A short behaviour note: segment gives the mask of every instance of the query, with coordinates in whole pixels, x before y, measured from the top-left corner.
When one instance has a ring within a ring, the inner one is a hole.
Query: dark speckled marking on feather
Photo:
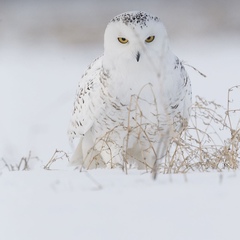
[[[113,22],[122,22],[126,25],[130,25],[128,24],[135,25],[139,25],[141,28],[146,27],[147,27],[147,22],[149,22],[151,20],[157,21],[157,22],[161,20],[157,17],[155,17],[143,12],[131,12],[129,13],[124,13],[120,15],[117,16],[110,21]]]

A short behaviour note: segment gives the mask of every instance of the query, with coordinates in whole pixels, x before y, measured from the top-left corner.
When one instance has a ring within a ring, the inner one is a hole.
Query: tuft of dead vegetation
[[[160,163],[159,172],[166,173],[185,173],[195,171],[205,172],[212,170],[221,171],[225,169],[230,170],[234,170],[238,168],[240,159],[240,103],[238,103],[239,108],[233,107],[234,101],[232,97],[233,91],[240,91],[240,85],[230,88],[228,91],[227,107],[225,108],[212,101],[208,101],[198,96],[196,98],[196,102],[193,104],[191,117],[189,122],[189,126],[176,138],[172,140],[170,145],[164,162]]]
[[[67,160],[69,163],[69,157],[67,153],[66,152],[62,150],[58,150],[56,149],[54,153],[48,162],[44,167],[45,170],[52,170],[52,164],[56,163],[55,162],[60,160],[61,161]]]
[[[32,165],[36,164],[35,163],[40,161],[38,157],[34,156],[32,156],[32,152],[30,150],[28,154],[28,155],[24,157],[22,157],[18,163],[10,163],[6,160],[3,157],[1,160],[2,165],[1,167],[2,169],[5,168],[9,170],[10,171],[25,171],[30,170],[32,169]]]
[[[238,168],[240,159],[240,103],[234,101],[234,93],[240,90],[240,85],[232,87],[228,91],[228,96],[227,103],[225,108],[213,101],[209,101],[199,96],[196,96],[196,100],[192,107],[191,116],[187,127],[180,133],[171,140],[169,146],[164,145],[165,149],[167,146],[167,153],[162,157],[157,159],[157,169],[152,165],[147,164],[147,159],[144,159],[145,162],[139,162],[140,165],[145,164],[145,170],[153,172],[155,178],[158,173],[170,174],[194,172],[195,171],[202,172],[213,171],[234,170]],[[105,167],[110,163],[111,168],[121,167],[127,174],[128,169],[132,167],[128,158],[130,154],[127,153],[123,158],[122,164],[114,164],[114,157],[120,154],[118,152],[113,155],[109,146],[109,155],[113,156],[108,160],[110,161],[104,163],[99,156],[100,152],[96,155],[93,154],[89,165],[83,166],[88,169],[92,168]],[[150,139],[146,131],[143,130],[147,127],[140,123],[136,126],[139,128],[139,136],[149,139],[149,146],[145,146],[146,151],[151,151],[157,156],[158,150],[154,148]],[[108,132],[107,138],[101,139],[105,144],[106,142],[104,151],[108,150],[110,135],[115,129]],[[132,130],[125,129],[130,135]],[[157,126],[151,126],[157,128]]]
[[[168,147],[166,155],[158,160],[157,169],[144,162],[138,164],[145,164],[146,171],[157,172],[154,174],[172,174],[194,172],[194,171],[203,172],[213,171],[234,170],[239,167],[240,157],[240,102],[236,102],[235,96],[240,96],[240,85],[229,88],[227,102],[225,108],[213,101],[209,101],[196,95],[196,100],[192,107],[191,116],[187,127],[180,133],[172,139]],[[5,168],[11,171],[21,171],[30,170],[36,161],[40,161],[38,157],[32,156],[31,150],[28,155],[20,159],[19,163],[11,164],[3,158],[0,160],[1,164],[1,168]],[[52,165],[58,161],[65,161],[69,162],[69,155],[64,151],[56,149],[49,161],[44,167],[45,170],[53,170]],[[133,167],[128,160],[127,155],[124,156],[122,164],[111,162],[113,158],[109,159],[111,164],[111,168],[121,167],[127,173],[129,169]],[[100,162],[100,152],[91,159],[90,164],[94,163],[94,168],[103,167],[107,167],[107,162]],[[150,140],[148,148],[152,151],[157,152],[153,147]],[[147,140],[148,138],[146,131],[143,131],[143,134]],[[137,125],[140,130],[144,127]]]

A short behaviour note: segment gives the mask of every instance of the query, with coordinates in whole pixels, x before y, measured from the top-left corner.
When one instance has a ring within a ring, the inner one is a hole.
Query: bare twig
[[[51,170],[50,168],[54,162],[56,162],[58,160],[64,160],[64,158],[68,160],[69,162],[69,157],[67,153],[65,151],[59,150],[56,149],[54,153],[47,164],[44,167],[45,170]]]

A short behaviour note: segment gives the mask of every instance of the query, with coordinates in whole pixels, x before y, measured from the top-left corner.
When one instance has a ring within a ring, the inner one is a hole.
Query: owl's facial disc
[[[139,68],[141,68],[140,63],[145,64],[152,65],[152,62],[158,62],[161,58],[168,50],[168,40],[166,31],[164,26],[159,18],[155,17],[143,12],[135,11],[121,14],[113,18],[108,25],[105,31],[104,38],[104,56],[107,56],[104,60],[104,66],[111,65],[115,65],[121,62],[125,64],[137,64]],[[150,64],[149,59],[152,59]]]

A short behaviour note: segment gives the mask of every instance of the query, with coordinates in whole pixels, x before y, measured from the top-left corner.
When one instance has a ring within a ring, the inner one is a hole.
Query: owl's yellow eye
[[[155,38],[155,36],[150,36],[144,41],[148,43],[149,43],[153,41]]]
[[[129,43],[128,42],[128,40],[126,38],[120,37],[119,36],[118,41],[123,44]]]

